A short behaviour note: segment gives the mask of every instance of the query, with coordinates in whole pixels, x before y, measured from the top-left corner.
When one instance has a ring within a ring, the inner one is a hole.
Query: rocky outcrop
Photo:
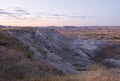
[[[54,65],[54,66],[63,71],[67,73],[67,72],[73,74],[78,73],[80,72],[77,72],[75,68],[70,62],[72,58],[72,54],[73,54],[75,53],[70,50],[69,50],[65,41],[67,41],[66,38],[54,30],[42,29],[36,29],[31,31],[29,30],[16,30],[8,31],[8,33],[15,37],[16,37],[23,42],[23,43],[28,45],[29,49],[33,51],[35,54],[34,53],[34,58],[39,59],[44,59],[44,60],[52,62]],[[68,59],[69,61],[66,60]],[[66,49],[68,50],[65,50]]]
[[[103,65],[108,67],[111,68],[120,68],[120,60],[112,59],[106,59],[103,61],[102,62]]]

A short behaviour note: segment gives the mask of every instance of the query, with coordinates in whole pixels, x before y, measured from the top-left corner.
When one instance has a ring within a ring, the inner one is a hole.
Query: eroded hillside
[[[43,28],[6,28],[0,30],[0,71],[1,69],[0,75],[0,79],[2,80],[6,79],[4,80],[12,79],[10,80],[22,79],[26,79],[32,77],[38,78],[43,77],[50,75],[55,75],[53,76],[60,75],[79,74],[80,74],[84,71],[89,71],[92,65],[97,65],[102,68],[120,68],[120,45],[107,40],[88,40],[84,39],[80,36],[72,36],[68,37],[60,33],[55,29]]]

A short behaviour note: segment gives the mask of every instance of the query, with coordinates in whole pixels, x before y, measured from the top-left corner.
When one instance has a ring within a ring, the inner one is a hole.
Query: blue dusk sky
[[[50,25],[59,26],[71,25],[74,26],[116,26],[120,25],[120,0],[0,0],[0,25],[19,26],[52,26]]]

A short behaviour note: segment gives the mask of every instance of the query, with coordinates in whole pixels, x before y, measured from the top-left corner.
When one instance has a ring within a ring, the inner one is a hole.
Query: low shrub
[[[0,38],[0,45],[4,45],[8,43],[8,40],[4,38]]]
[[[32,58],[34,56],[34,52],[30,51],[27,51],[25,54],[27,58]]]

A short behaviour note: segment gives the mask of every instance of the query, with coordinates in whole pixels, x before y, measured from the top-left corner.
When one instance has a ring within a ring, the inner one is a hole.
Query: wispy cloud
[[[44,11],[38,12],[40,11],[32,12],[33,11],[28,12],[30,11],[23,8],[17,7],[16,8],[8,9],[0,9],[0,15],[2,18],[7,17],[8,19],[23,20],[28,20],[32,19],[37,20],[41,19],[42,15],[43,16],[47,19],[55,19],[53,18],[59,19],[65,17],[63,18],[68,18],[81,19],[94,18],[96,17],[86,16],[81,16],[77,13],[71,15],[69,14],[63,14],[65,13],[58,14],[53,11],[54,12],[50,11],[51,12],[47,11],[48,12]]]
[[[95,17],[85,16],[73,15],[60,14],[47,14],[49,15],[57,17],[62,17],[75,18],[79,18],[83,19],[88,18],[93,18]]]
[[[13,9],[17,12],[16,13],[20,14],[29,15],[31,14],[26,10],[19,7],[17,7]]]
[[[88,16],[81,16],[76,13],[76,14],[69,15],[67,14],[59,14],[46,12],[42,12],[38,14],[44,15],[43,14],[49,17],[53,17],[62,18],[64,17],[69,18],[76,18],[85,19],[90,18],[94,18],[96,17]]]
[[[25,16],[30,15],[30,13],[21,8],[15,7],[17,8],[11,9],[0,9],[0,16],[3,17],[8,17],[8,19],[19,19],[17,20],[28,18]]]

